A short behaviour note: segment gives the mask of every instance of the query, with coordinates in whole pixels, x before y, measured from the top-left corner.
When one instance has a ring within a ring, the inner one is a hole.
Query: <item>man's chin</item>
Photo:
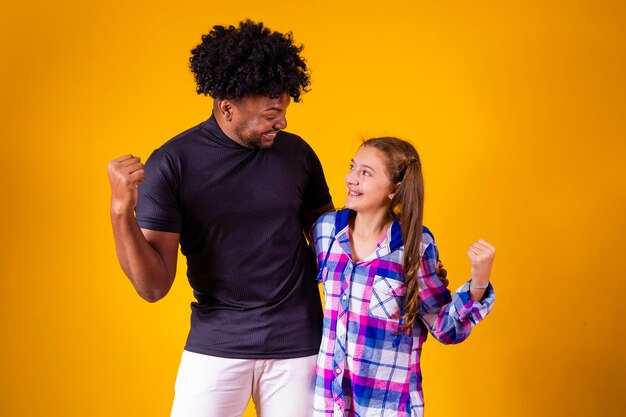
[[[270,140],[266,139],[262,139],[259,141],[255,141],[253,144],[254,147],[260,149],[267,149],[272,147],[274,143],[274,140],[272,139]]]
[[[276,135],[268,137],[267,135],[261,135],[251,139],[246,139],[245,142],[248,147],[259,149],[267,149],[272,147],[276,139]]]

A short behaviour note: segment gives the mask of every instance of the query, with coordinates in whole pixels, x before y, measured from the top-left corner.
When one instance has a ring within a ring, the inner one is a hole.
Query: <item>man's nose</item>
[[[277,130],[284,130],[287,126],[287,121],[285,115],[277,120],[273,127]]]

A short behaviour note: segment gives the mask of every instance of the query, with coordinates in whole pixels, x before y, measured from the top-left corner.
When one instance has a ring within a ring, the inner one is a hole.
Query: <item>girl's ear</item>
[[[398,182],[392,186],[388,197],[391,201],[394,197],[401,184],[401,182]]]

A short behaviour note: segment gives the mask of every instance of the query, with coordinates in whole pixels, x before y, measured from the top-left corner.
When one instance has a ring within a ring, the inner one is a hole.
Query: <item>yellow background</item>
[[[624,276],[626,217],[626,40],[626,4],[621,1],[274,1],[270,2],[153,1],[0,0],[1,238],[0,341],[0,416],[56,416],[168,416],[180,353],[188,330],[191,295],[182,259],[172,293],[156,304],[145,303],[136,294],[116,263],[108,215],[107,161],[127,152],[146,156],[167,139],[208,117],[212,101],[196,94],[187,64],[189,52],[213,24],[231,24],[248,17],[281,31],[293,31],[313,72],[313,90],[289,109],[289,128],[309,141],[322,160],[336,205],[344,204],[343,174],[360,138],[391,133],[414,141],[423,156],[427,186],[425,222],[434,232],[454,288],[467,278],[466,246],[481,236],[498,248],[493,280],[499,297],[491,316],[461,346],[443,346],[430,339],[422,353],[427,416],[622,416],[625,408]]]

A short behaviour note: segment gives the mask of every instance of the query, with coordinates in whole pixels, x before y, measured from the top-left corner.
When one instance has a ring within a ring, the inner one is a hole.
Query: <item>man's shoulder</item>
[[[180,133],[163,143],[158,149],[168,152],[178,152],[182,151],[186,149],[191,145],[198,142],[203,137],[201,128],[202,124],[198,124]]]
[[[198,155],[199,149],[202,145],[204,141],[204,135],[202,131],[202,122],[180,133],[158,146],[151,154],[149,159],[155,161],[177,161],[186,161]]]
[[[278,148],[288,149],[291,152],[296,151],[300,151],[313,152],[311,146],[300,136],[296,134],[286,131],[279,131],[279,140],[275,142],[275,145],[278,145]]]
[[[300,136],[294,133],[289,131],[281,130],[279,133],[281,136],[289,138],[293,140],[305,142],[303,138]]]

